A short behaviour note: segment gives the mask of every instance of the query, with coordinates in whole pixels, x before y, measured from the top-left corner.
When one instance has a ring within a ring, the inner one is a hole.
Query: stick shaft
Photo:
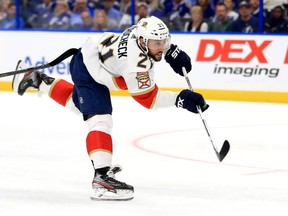
[[[210,141],[212,145],[215,152],[216,152],[217,156],[219,155],[218,150],[213,141],[208,125],[204,117],[200,107],[197,105],[196,107],[199,115],[201,119],[206,131]],[[182,71],[183,73],[186,81],[188,85],[189,89],[189,90],[193,91],[193,89],[189,78],[186,70],[184,66],[182,69]]]
[[[58,64],[67,58],[74,54],[79,50],[75,48],[71,48],[63,53],[55,59],[49,63],[34,67],[32,67],[20,70],[15,71],[5,72],[0,74],[0,78],[9,76],[13,75],[27,72],[33,70],[37,70],[44,69],[50,67],[52,67]]]

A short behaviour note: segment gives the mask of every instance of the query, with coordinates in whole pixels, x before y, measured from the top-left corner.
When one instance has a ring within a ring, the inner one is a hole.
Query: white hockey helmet
[[[148,42],[149,39],[158,40],[166,40],[164,39],[170,40],[170,37],[169,30],[164,22],[158,18],[154,16],[150,16],[152,17],[144,18],[143,18],[137,23],[136,28],[136,36],[139,41],[140,36],[141,37],[142,37],[146,46],[147,46]]]

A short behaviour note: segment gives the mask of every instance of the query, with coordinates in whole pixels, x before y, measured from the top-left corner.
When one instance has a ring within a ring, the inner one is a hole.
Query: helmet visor
[[[170,47],[170,37],[167,38],[162,40],[149,39],[147,45],[148,49],[154,51],[163,51],[163,53],[166,53]]]

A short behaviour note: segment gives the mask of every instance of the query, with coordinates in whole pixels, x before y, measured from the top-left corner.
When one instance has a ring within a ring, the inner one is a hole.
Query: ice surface
[[[204,114],[216,145],[220,148],[226,138],[231,143],[231,150],[223,162],[219,163],[207,136],[199,116],[176,108],[171,108],[153,111],[144,109],[129,97],[113,97],[114,115],[114,127],[113,131],[114,151],[113,163],[123,165],[124,171],[117,174],[117,178],[135,186],[135,197],[132,201],[122,202],[113,201],[107,202],[91,201],[89,197],[93,172],[92,166],[86,152],[85,140],[86,136],[86,127],[81,117],[73,114],[44,96],[40,98],[35,94],[28,94],[21,97],[11,93],[0,92],[0,212],[0,216],[21,215],[59,215],[146,216],[223,216],[288,215],[288,142],[287,138],[288,128],[288,105],[284,104],[250,103],[209,101],[210,107]]]

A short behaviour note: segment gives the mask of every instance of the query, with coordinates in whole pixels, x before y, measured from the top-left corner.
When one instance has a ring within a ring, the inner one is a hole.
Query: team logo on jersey
[[[143,22],[142,27],[145,27],[146,28],[148,24],[147,22]]]
[[[149,73],[147,72],[137,72],[137,74],[136,78],[138,82],[138,88],[141,89],[149,88],[151,85],[151,81],[149,75]]]

